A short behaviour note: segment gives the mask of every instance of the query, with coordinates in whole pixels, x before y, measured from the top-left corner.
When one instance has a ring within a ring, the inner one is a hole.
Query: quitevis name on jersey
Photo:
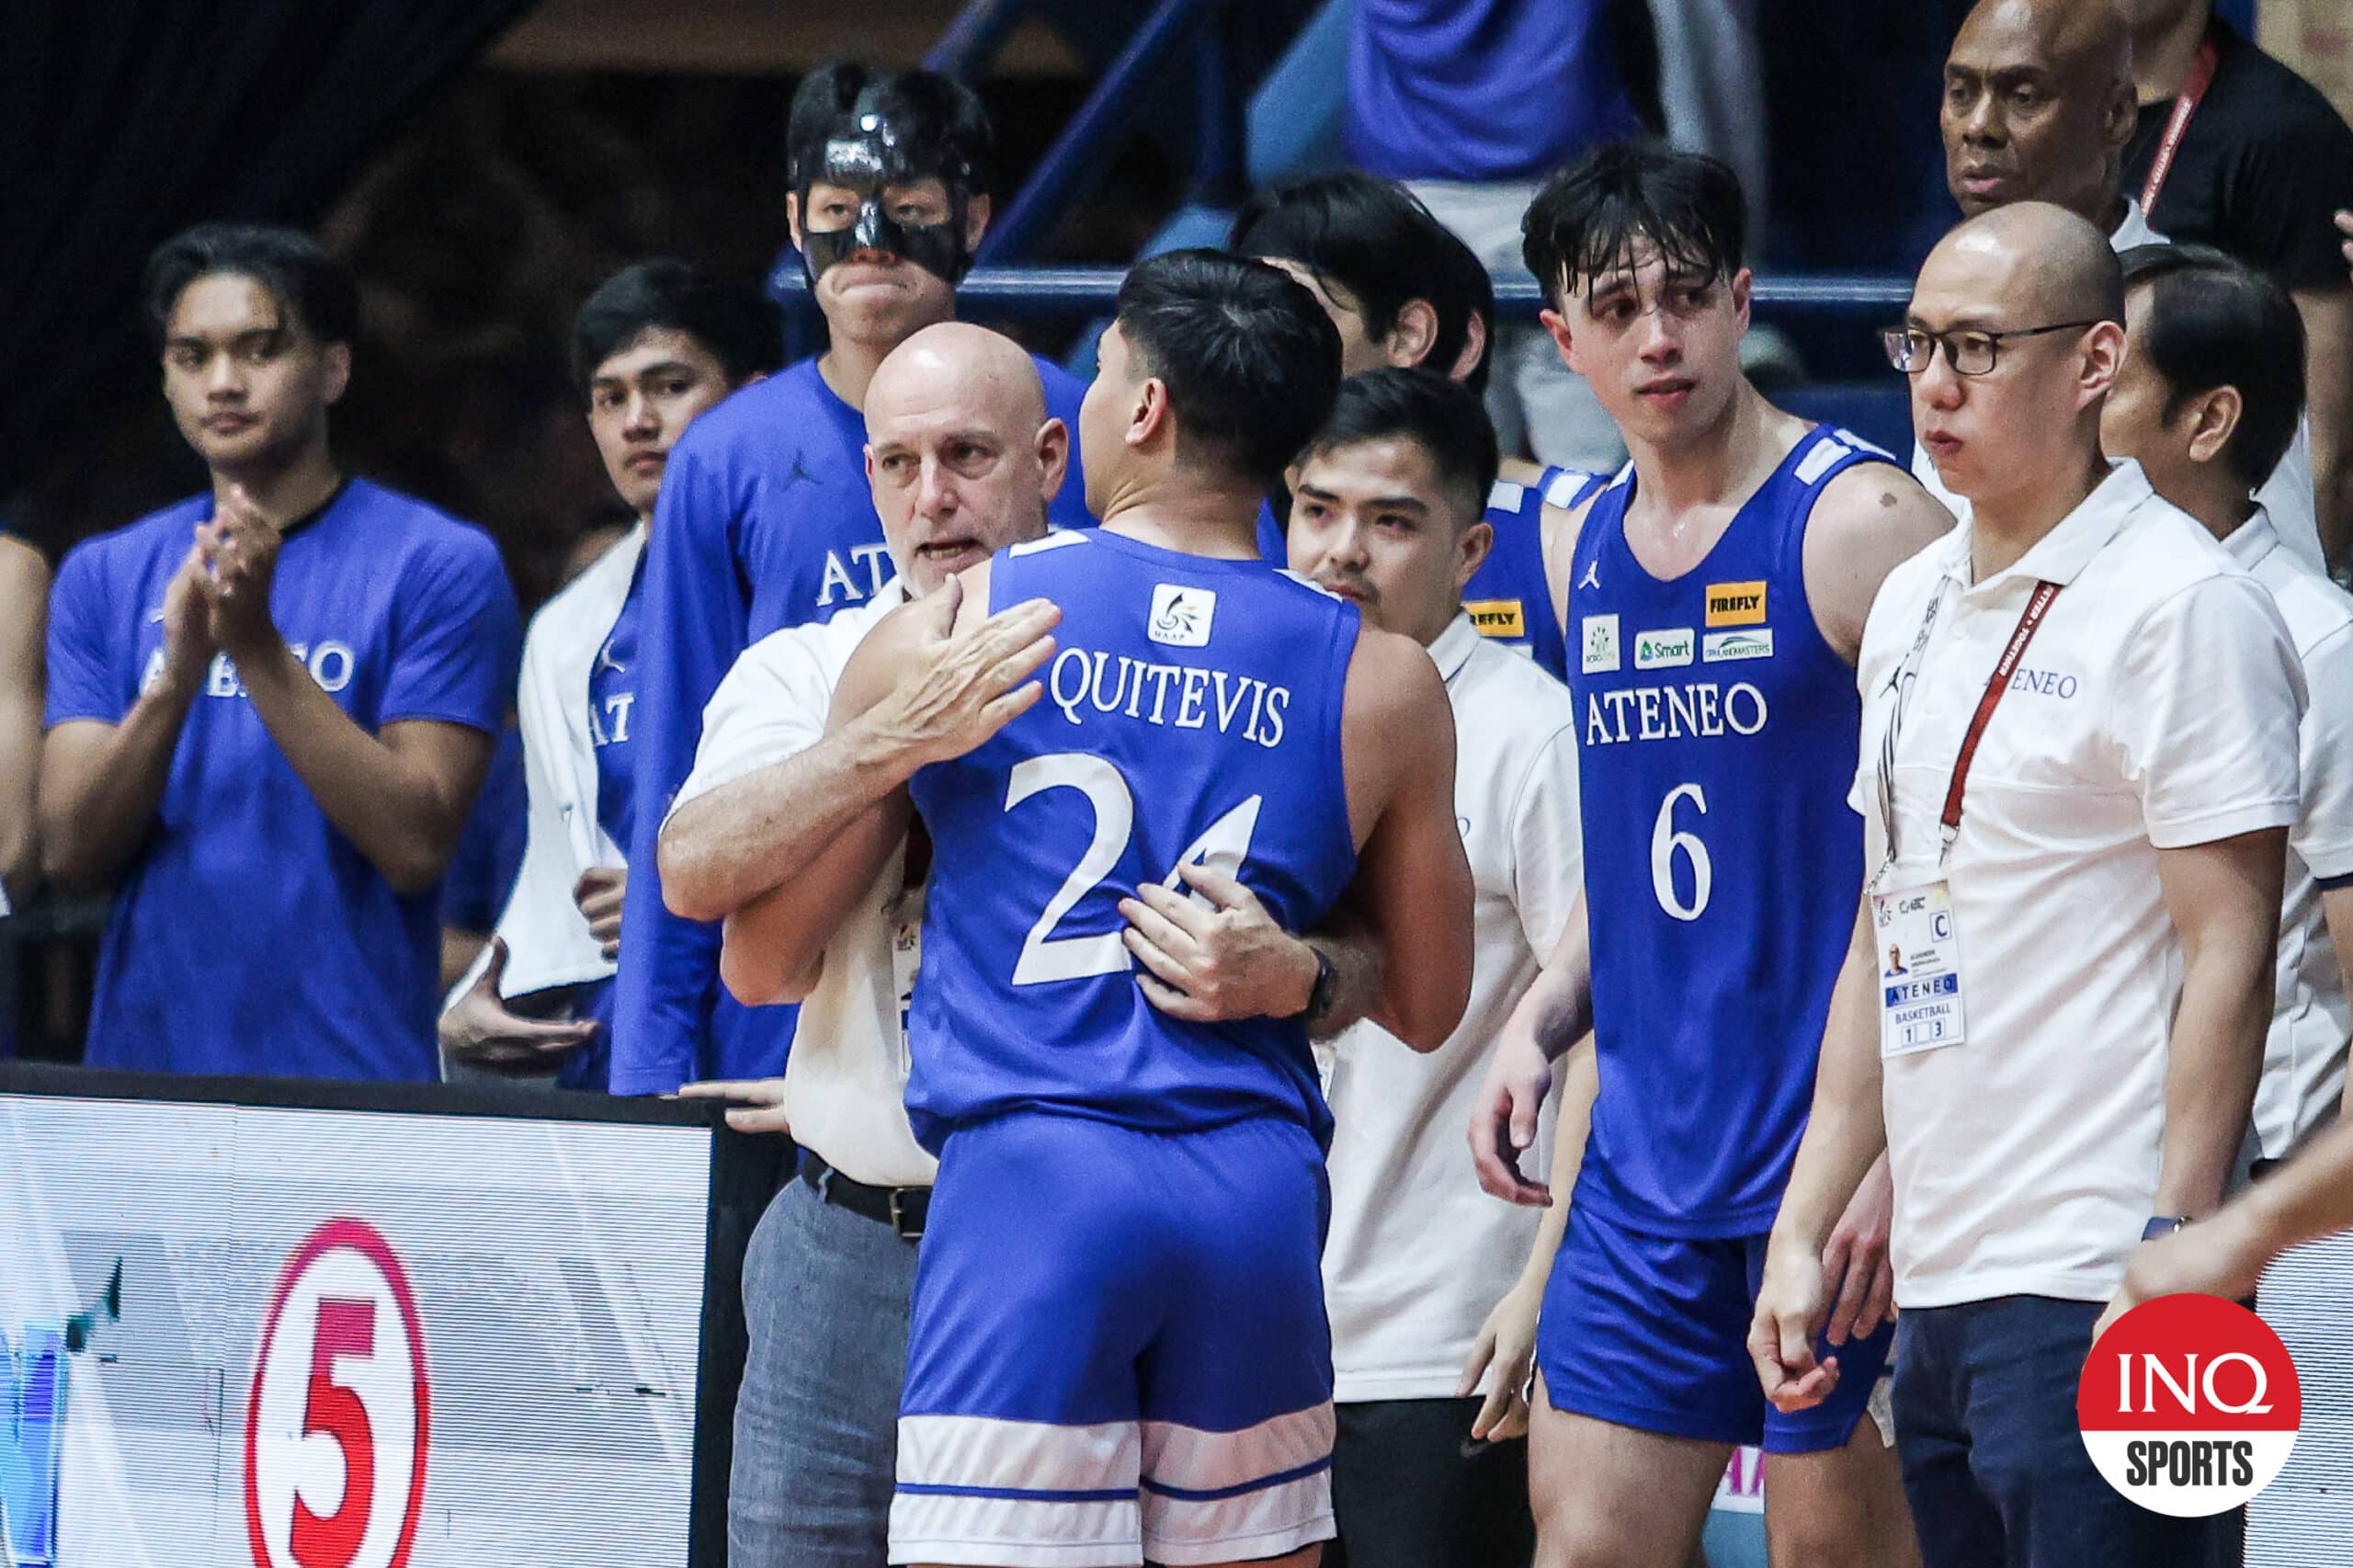
[[[1130,655],[1071,647],[1060,651],[1048,670],[1047,698],[1074,727],[1113,718],[1178,729],[1215,729],[1271,750],[1282,744],[1286,732],[1285,715],[1291,699],[1290,688],[1222,669],[1140,660]]]

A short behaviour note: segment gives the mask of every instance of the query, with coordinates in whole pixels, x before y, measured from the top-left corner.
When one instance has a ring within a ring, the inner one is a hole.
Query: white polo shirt
[[[2353,599],[2287,548],[2260,509],[2222,542],[2229,554],[2272,594],[2302,663],[2309,701],[2300,730],[2302,803],[2290,834],[2275,987],[2275,1007],[2254,1115],[2255,1140],[2261,1158],[2282,1159],[2312,1131],[2334,1119],[2343,1093],[2353,1011],[2321,903],[2321,884],[2353,877]]]
[[[895,851],[824,949],[821,979],[801,1008],[785,1073],[784,1108],[794,1140],[855,1181],[887,1187],[928,1186],[936,1176],[937,1163],[914,1139],[903,1104],[908,1067],[904,1010],[913,984],[922,893],[904,890],[903,849]],[[693,769],[671,808],[807,749],[823,737],[834,691],[853,652],[876,623],[907,599],[903,581],[895,578],[871,599],[826,621],[779,631],[747,647],[726,675],[708,703]]]
[[[1892,1246],[1900,1306],[1917,1309],[2022,1294],[2108,1301],[2154,1205],[2165,1123],[2164,1079],[2184,959],[2158,878],[2156,853],[2294,823],[2299,806],[2298,724],[2305,699],[2295,649],[2270,597],[2199,524],[2154,494],[2137,464],[2127,462],[2012,567],[1972,585],[1969,528],[1959,528],[1891,573],[1870,613],[1858,673],[1865,710],[1853,803],[1884,842],[1879,758],[1895,705],[1893,683],[1934,602],[1941,603],[1900,728],[1893,781],[1901,862],[1877,885],[1893,891],[1938,875],[1942,805],[1966,727],[2039,580],[2063,584],[1982,738],[1948,865],[1964,999],[1965,1043],[1885,1059],[1882,1093],[1897,1201]]]
[[[1332,1041],[1327,1093],[1336,1124],[1328,1161],[1333,1212],[1323,1262],[1338,1402],[1449,1397],[1484,1315],[1512,1286],[1528,1255],[1541,1212],[1497,1201],[1483,1193],[1461,1141],[1495,1040],[1557,941],[1582,880],[1574,705],[1566,687],[1511,648],[1483,640],[1466,615],[1458,617],[1428,649],[1445,680],[1458,734],[1455,802],[1474,882],[1472,988],[1461,1023],[1438,1051],[1418,1055],[1374,1023],[1358,1024]],[[1539,1148],[1551,1147],[1550,1108]]]

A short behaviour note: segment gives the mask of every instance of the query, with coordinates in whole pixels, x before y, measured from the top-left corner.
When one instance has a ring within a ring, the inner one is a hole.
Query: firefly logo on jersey
[[[1104,716],[1119,715],[1164,727],[1204,729],[1213,725],[1221,734],[1239,733],[1242,738],[1270,750],[1279,745],[1286,733],[1285,716],[1291,695],[1290,688],[1218,669],[1148,663],[1126,656],[1068,647],[1058,653],[1049,670],[1047,695],[1072,725],[1081,725],[1086,710]]]
[[[1189,647],[1206,646],[1211,637],[1217,596],[1213,590],[1162,583],[1154,586],[1147,633],[1152,642],[1172,646]]]
[[[65,1431],[70,1411],[71,1358],[85,1351],[97,1327],[119,1321],[122,1264],[118,1258],[108,1285],[85,1312],[58,1322],[27,1324],[14,1341],[0,1334],[0,1562],[10,1568],[56,1568]]]
[[[2101,1335],[2081,1371],[2076,1405],[2084,1443],[2097,1468],[2120,1494],[2143,1507],[2177,1517],[2207,1517],[2243,1506],[2277,1478],[2292,1450],[2301,1423],[2301,1390],[2295,1367],[2277,1332],[2246,1308],[2217,1297],[2184,1294],[2157,1298],[2122,1315]]]
[[[1464,600],[1462,607],[1476,630],[1485,637],[1507,639],[1519,638],[1527,634],[1523,600],[1516,599]]]
[[[1706,609],[1705,623],[1709,628],[1763,624],[1767,618],[1767,584],[1762,580],[1709,585],[1706,590]]]

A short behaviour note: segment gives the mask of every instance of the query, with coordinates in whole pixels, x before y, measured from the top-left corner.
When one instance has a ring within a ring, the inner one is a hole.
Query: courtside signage
[[[2078,1416],[2086,1449],[2103,1475],[2123,1496],[2153,1511],[2179,1517],[2209,1517],[2243,1506],[2270,1483],[2289,1460],[2302,1422],[2301,1382],[2279,1335],[2255,1312],[2221,1298],[2185,1294],[2160,1298],[2135,1308],[2113,1324],[2095,1346],[2079,1380]]]

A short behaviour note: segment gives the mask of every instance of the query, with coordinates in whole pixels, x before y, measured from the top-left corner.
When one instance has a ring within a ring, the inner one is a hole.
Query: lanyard
[[[2190,121],[2212,81],[2218,65],[2218,51],[2211,40],[2202,42],[2190,74],[2176,99],[2164,133],[2138,199],[2145,219],[2154,225],[2154,210]]]
[[[1952,769],[1940,816],[1943,853],[1949,858],[1960,828],[1967,780],[1982,739],[2021,660],[2063,585],[2039,580],[1993,671],[1963,736]],[[1891,682],[1897,695],[1882,741],[1879,776],[1889,865],[1898,859],[1898,832],[1893,787],[1896,740],[1908,707],[1912,687],[1945,597],[1941,585],[1927,610],[1912,648]]]

